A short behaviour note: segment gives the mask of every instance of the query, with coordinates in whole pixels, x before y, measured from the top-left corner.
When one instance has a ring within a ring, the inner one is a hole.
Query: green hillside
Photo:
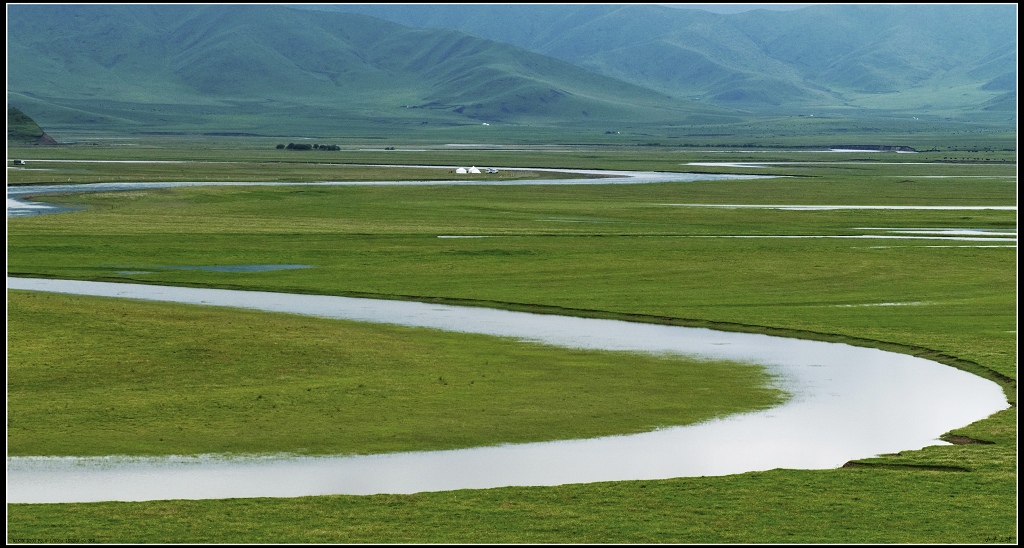
[[[12,107],[8,107],[7,116],[7,137],[8,143],[29,144],[56,144],[55,140],[43,131],[43,130],[33,119],[17,108]]]
[[[940,109],[951,115],[980,111],[998,96],[996,88],[1016,94],[1016,6],[1011,4],[889,5],[819,5],[791,11],[754,10],[730,15],[655,5],[452,5],[445,4],[389,5],[344,5],[316,6],[316,8],[363,13],[413,26],[457,29],[561,59],[600,73],[679,96],[711,101],[717,104],[757,110],[875,108],[893,102],[909,109]]]
[[[727,111],[694,104],[629,83],[592,73],[563,61],[453,31],[414,29],[371,17],[337,13],[330,14],[277,6],[183,5],[21,5],[8,8],[8,100],[56,126],[81,129],[119,127],[127,131],[322,132],[330,128],[372,124],[380,120],[409,126],[438,124],[535,123],[681,121]]]
[[[383,138],[400,134],[456,142],[487,137],[463,129],[491,125],[488,135],[508,141],[555,132],[559,141],[617,142],[605,135],[627,135],[630,142],[646,144],[681,136],[702,144],[704,137],[728,136],[741,144],[798,136],[961,130],[959,124],[1005,132],[1016,129],[1016,7],[1007,5],[822,5],[790,11],[757,10],[729,15],[654,5],[459,5],[405,4],[284,6],[276,5],[22,5],[8,7],[8,104],[20,108],[58,134],[123,133],[267,135],[288,138],[337,135]]]

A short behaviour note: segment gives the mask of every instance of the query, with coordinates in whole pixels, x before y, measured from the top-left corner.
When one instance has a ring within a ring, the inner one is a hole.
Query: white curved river
[[[793,395],[790,401],[774,409],[647,433],[582,440],[495,446],[461,450],[341,457],[257,457],[189,456],[142,458],[116,457],[7,457],[7,503],[39,503],[297,496],[339,494],[408,493],[462,489],[723,475],[778,468],[823,469],[839,467],[849,460],[940,444],[939,435],[977,421],[1009,406],[998,384],[945,365],[906,355],[847,345],[700,329],[398,301],[96,282],[7,278],[7,288],[244,308],[494,335],[565,347],[677,354],[758,363],[779,377],[779,386]]]

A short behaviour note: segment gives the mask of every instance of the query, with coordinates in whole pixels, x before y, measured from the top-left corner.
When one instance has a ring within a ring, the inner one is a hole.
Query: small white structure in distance
[[[455,171],[456,174],[480,174],[481,170],[474,166],[468,168],[462,167],[457,168]],[[487,168],[486,171],[488,173],[497,173],[499,170],[492,168]]]

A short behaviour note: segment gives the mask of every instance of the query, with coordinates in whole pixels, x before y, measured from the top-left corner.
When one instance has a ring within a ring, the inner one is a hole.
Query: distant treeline
[[[301,144],[289,143],[288,145],[280,144],[276,146],[277,149],[298,150],[329,150],[336,151],[341,150],[339,145],[306,144]]]

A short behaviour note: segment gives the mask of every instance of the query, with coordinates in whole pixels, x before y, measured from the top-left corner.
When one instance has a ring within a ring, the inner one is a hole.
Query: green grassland
[[[692,161],[804,161],[731,171],[782,176],[758,180],[635,185],[471,186],[204,187],[56,196],[44,200],[85,207],[77,213],[8,219],[8,274],[17,275],[405,299],[740,330],[848,342],[922,355],[998,381],[1014,407],[951,433],[987,443],[937,446],[859,461],[859,466],[825,471],[778,470],[718,477],[378,496],[8,506],[8,542],[478,542],[509,543],[646,542],[1015,543],[1016,533],[1016,244],[835,238],[777,238],[781,236],[851,236],[901,228],[1016,229],[1016,210],[788,210],[684,207],[672,204],[1017,205],[1014,143],[994,138],[977,151],[978,141],[952,139],[939,150],[913,155],[872,153],[828,154],[767,149],[720,154],[658,147],[560,147],[556,150],[471,150],[410,146],[418,150],[314,152],[276,151],[270,141],[253,145],[24,148],[8,151],[54,171],[8,170],[10,183],[122,180],[366,180],[427,176],[422,170],[356,166],[362,164],[517,166],[723,172],[727,168],[686,166]],[[736,367],[734,376],[707,375],[732,369],[648,356],[556,350],[488,338],[294,317],[9,291],[8,454],[165,454],[178,451],[380,452],[628,432],[766,405],[780,397],[757,367]],[[358,404],[345,413],[395,414],[326,443],[332,425],[319,425],[308,434],[277,435],[312,414],[336,416],[329,403],[340,397]],[[313,268],[249,273],[165,269],[161,266],[303,264]],[[201,160],[182,164],[45,163],[44,159]],[[278,428],[274,435],[231,435],[261,421]],[[143,435],[134,447],[113,429],[127,423]],[[647,402],[637,410],[620,409],[622,397]],[[560,403],[565,392],[589,390],[585,398]],[[170,408],[181,420],[162,423],[154,418]],[[492,422],[511,413],[517,418],[495,432]],[[345,378],[334,374],[335,359],[350,365]],[[200,385],[211,397],[179,397]],[[69,378],[88,387],[87,393],[69,390]],[[223,429],[210,426],[212,416],[231,420]],[[584,383],[573,371],[602,372]],[[162,342],[149,347],[124,341],[151,339]],[[463,409],[446,417],[436,409]]]
[[[8,170],[8,185],[34,184],[139,181],[258,181],[273,182],[407,180],[454,180],[453,166],[595,169],[803,176],[814,178],[844,174],[860,176],[856,188],[866,184],[882,184],[891,189],[891,178],[917,175],[929,178],[920,182],[956,189],[958,183],[934,178],[957,175],[1013,177],[1016,154],[1014,143],[1001,134],[980,133],[969,135],[932,136],[921,144],[912,136],[888,137],[875,145],[915,145],[922,150],[914,155],[870,152],[846,153],[821,152],[824,147],[843,144],[843,140],[803,138],[819,150],[797,150],[773,147],[750,149],[719,145],[704,148],[686,142],[651,145],[590,144],[586,145],[495,145],[487,141],[471,144],[404,144],[399,141],[372,142],[356,139],[319,139],[315,142],[342,146],[340,151],[301,151],[276,149],[279,139],[136,137],[115,138],[115,143],[92,142],[62,147],[19,147],[10,149],[10,158],[25,160],[27,165]],[[504,170],[496,174],[464,175],[459,180],[477,179],[538,178],[538,172]],[[776,162],[765,167],[690,166],[690,162]],[[805,185],[793,198],[805,197],[804,191],[816,189],[821,196],[842,186]],[[899,172],[876,171],[890,163],[904,164]],[[557,173],[543,172],[543,178],[566,177]],[[443,169],[389,166],[448,166]],[[722,195],[733,195],[730,187]]]
[[[701,362],[641,354],[565,350],[491,337],[260,313],[12,291],[8,297],[9,338],[8,455],[139,455],[304,453],[326,455],[446,449],[642,432],[775,405],[784,398],[758,366]]]
[[[188,150],[191,157],[206,157],[209,148],[221,148],[226,160],[238,159],[239,151],[291,143],[356,144],[371,149],[385,146],[494,143],[524,145],[594,145],[638,149],[680,147],[686,150],[724,148],[730,150],[771,149],[858,144],[915,146],[919,151],[957,152],[1016,151],[1015,117],[1006,111],[975,112],[966,120],[961,116],[922,115],[919,119],[905,112],[838,108],[812,116],[778,112],[763,114],[736,111],[727,116],[697,112],[681,117],[646,119],[628,117],[621,119],[586,118],[554,121],[549,119],[509,122],[453,119],[448,110],[410,109],[399,108],[376,112],[358,113],[349,102],[315,107],[296,105],[280,110],[270,109],[265,101],[232,103],[213,112],[204,107],[159,105],[143,108],[131,103],[117,108],[106,117],[85,111],[66,114],[53,112],[54,105],[34,97],[11,92],[11,101],[36,119],[59,143],[76,144],[75,156],[95,146],[101,156],[114,143],[129,158],[138,149],[150,148],[163,155],[178,155],[174,150]],[[98,102],[90,98],[81,108],[94,111]],[[132,111],[125,119],[121,107]]]

